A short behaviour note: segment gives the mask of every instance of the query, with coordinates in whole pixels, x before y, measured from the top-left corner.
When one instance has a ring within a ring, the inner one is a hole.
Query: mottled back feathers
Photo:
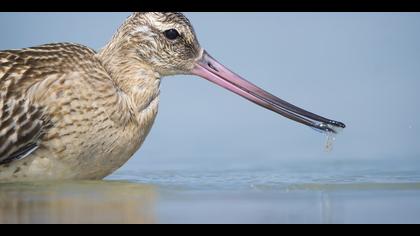
[[[11,161],[22,158],[34,151],[41,145],[43,136],[52,124],[49,115],[38,98],[43,94],[38,94],[39,90],[37,88],[48,78],[62,76],[68,73],[80,70],[92,62],[81,64],[86,59],[93,56],[95,52],[85,47],[79,45],[62,43],[60,44],[51,44],[18,50],[14,50],[0,51],[0,164],[4,164]]]

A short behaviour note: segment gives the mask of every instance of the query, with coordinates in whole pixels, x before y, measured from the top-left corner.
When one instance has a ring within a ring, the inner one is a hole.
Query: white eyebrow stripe
[[[135,31],[138,32],[145,33],[150,31],[150,28],[147,26],[143,26],[145,25],[137,27]]]

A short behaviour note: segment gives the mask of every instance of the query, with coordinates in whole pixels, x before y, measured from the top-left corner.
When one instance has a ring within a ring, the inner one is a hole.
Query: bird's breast
[[[95,87],[86,86],[85,82],[78,75],[75,79],[62,81],[58,79],[50,84],[49,89],[44,91],[38,99],[49,104],[48,109],[53,125],[43,137],[42,145],[33,154],[22,160],[16,161],[5,167],[0,167],[0,179],[11,178],[22,180],[28,179],[32,180],[59,179],[101,179],[112,173],[128,161],[141,146],[149,133],[157,115],[159,102],[159,88],[155,87],[151,89],[137,90],[137,94],[120,94],[105,84]],[[54,89],[56,84],[60,84],[60,89]]]

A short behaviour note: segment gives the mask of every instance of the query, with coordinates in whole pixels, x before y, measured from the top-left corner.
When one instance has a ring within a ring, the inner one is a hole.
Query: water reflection
[[[89,181],[87,182],[43,183],[0,183],[0,223],[155,223],[154,209],[157,194],[153,186],[111,181]]]

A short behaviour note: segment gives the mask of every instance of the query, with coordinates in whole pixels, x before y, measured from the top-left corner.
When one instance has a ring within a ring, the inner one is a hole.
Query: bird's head
[[[131,50],[135,50],[134,55],[139,62],[146,64],[162,76],[166,76],[180,74],[187,74],[196,75],[208,80],[241,96],[257,104],[288,118],[321,131],[335,133],[337,129],[346,127],[343,123],[325,118],[309,112],[288,103],[247,81],[228,69],[213,58],[204,50],[200,46],[193,28],[189,20],[182,13],[168,12],[143,12],[132,14],[128,19],[121,29],[118,35],[127,40],[120,47],[127,47]]]
[[[183,14],[175,12],[142,12],[138,13],[134,13],[127,21],[123,27],[122,31],[127,35],[122,36],[129,41],[126,45],[130,45],[130,47],[134,47],[139,60],[147,64],[162,76],[166,76],[180,74],[189,74],[194,67],[197,60],[201,55],[202,51],[192,26],[190,22]]]

